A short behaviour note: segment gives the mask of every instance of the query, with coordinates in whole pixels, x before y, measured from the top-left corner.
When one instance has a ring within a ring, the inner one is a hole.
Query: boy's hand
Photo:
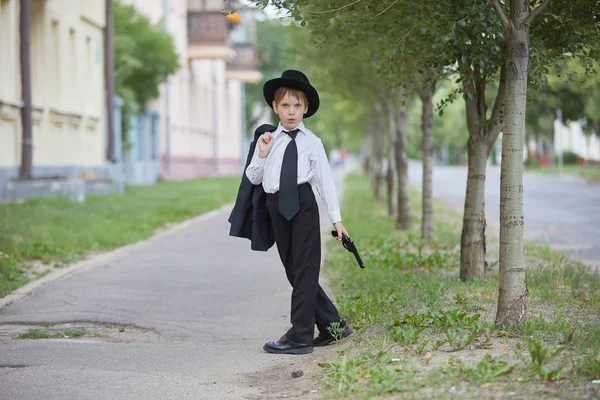
[[[273,145],[274,141],[271,132],[266,132],[260,136],[258,140],[259,152],[259,157],[262,158],[266,158],[269,153]]]
[[[338,234],[337,239],[339,241],[343,240],[342,239],[342,235],[350,236],[349,235],[347,231],[341,222],[336,222],[334,225],[335,228]]]

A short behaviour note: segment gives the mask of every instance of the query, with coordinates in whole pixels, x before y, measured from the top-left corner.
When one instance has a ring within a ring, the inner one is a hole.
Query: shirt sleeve
[[[256,143],[254,154],[250,163],[246,169],[245,173],[251,183],[255,185],[262,183],[263,178],[264,166],[266,161],[266,157],[261,159],[258,154],[259,152],[259,147]]]
[[[321,140],[319,140],[312,152],[310,158],[311,169],[313,173],[312,183],[316,188],[321,198],[327,207],[330,220],[334,224],[341,221],[341,215],[339,203],[337,196],[333,175]]]

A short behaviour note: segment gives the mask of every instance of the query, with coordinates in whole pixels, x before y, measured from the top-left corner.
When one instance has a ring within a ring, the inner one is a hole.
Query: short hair
[[[305,105],[308,105],[308,99],[305,93],[302,91],[298,89],[285,87],[280,87],[275,91],[274,95],[274,99],[276,103],[279,103],[286,94],[289,94],[303,101]]]

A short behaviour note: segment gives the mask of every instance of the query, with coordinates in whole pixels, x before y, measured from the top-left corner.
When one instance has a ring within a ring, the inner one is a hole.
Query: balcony
[[[247,8],[241,10],[230,18],[224,16],[221,11],[214,11],[214,7],[209,10],[188,7],[187,27],[188,31],[188,56],[190,60],[199,59],[223,59],[227,61],[227,75],[232,79],[248,82],[255,82],[261,79],[261,74],[257,70],[256,22],[253,9]]]
[[[235,55],[227,64],[227,76],[231,79],[239,80],[248,83],[257,83],[262,77],[261,73],[257,70],[258,61],[257,58],[257,52],[255,44],[249,43],[238,43],[232,45]]]
[[[226,20],[223,16],[221,12],[189,12],[187,20],[188,40],[188,44],[193,45],[207,45],[228,46],[228,25]]]
[[[227,68],[234,70],[248,69],[248,70],[257,68],[257,54],[255,46],[252,44],[234,44],[233,49],[236,54],[232,61],[227,64]]]

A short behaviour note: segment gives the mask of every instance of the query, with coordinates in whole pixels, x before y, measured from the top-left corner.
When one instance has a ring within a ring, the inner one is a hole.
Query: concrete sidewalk
[[[228,237],[228,209],[202,221],[151,240],[108,262],[67,276],[34,291],[27,297],[17,301],[0,310],[0,399],[223,399],[296,397],[319,398],[321,394],[314,388],[311,373],[328,351],[317,349],[309,356],[286,356],[267,354],[261,349],[265,341],[276,339],[289,328],[290,289],[274,246],[268,253],[251,252],[249,240]],[[44,329],[62,329],[84,327],[91,336],[32,340],[16,340],[17,333],[40,327]],[[331,225],[323,209],[321,219],[325,239],[330,238]],[[298,379],[291,378],[291,372],[302,368],[306,375]],[[343,171],[337,171],[338,193],[342,192]]]

